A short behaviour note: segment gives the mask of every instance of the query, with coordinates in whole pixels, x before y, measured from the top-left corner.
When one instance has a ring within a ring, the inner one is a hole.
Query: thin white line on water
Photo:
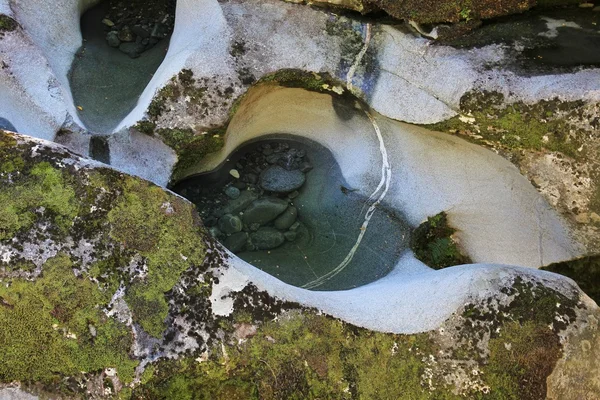
[[[365,218],[361,226],[359,235],[354,245],[343,261],[335,268],[326,274],[302,286],[302,288],[309,289],[313,289],[323,284],[340,273],[349,265],[362,241],[370,221],[377,207],[385,197],[389,189],[392,171],[389,161],[387,152],[380,129],[374,117],[365,109],[365,113],[371,122],[376,133],[379,143],[379,147],[382,157],[382,177],[379,185],[369,198],[370,202],[382,188],[384,189],[375,202],[373,202],[365,214]]]
[[[371,38],[371,24],[367,22],[366,27],[366,32],[365,41],[363,46],[361,50],[358,54],[353,64],[350,68],[347,74],[346,78],[346,82],[348,90],[353,91],[353,87],[352,80],[360,62],[361,62],[369,47]]]

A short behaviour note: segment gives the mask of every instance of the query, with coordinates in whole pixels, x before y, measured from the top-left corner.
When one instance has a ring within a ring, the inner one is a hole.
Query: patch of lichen
[[[201,265],[204,258],[204,250],[199,221],[195,216],[194,207],[181,199],[168,194],[158,187],[131,177],[124,177],[123,194],[118,200],[108,215],[108,220],[111,226],[110,236],[128,250],[133,250],[144,258],[148,270],[146,275],[137,278],[128,288],[126,298],[133,312],[134,318],[149,334],[159,337],[165,329],[164,321],[168,311],[165,295],[178,281],[182,273],[192,265]]]
[[[2,175],[12,174],[18,172],[18,183],[7,185],[0,191],[0,203],[4,206],[0,207],[0,240],[12,238],[20,231],[29,230],[40,214],[50,222],[49,228],[65,235],[78,213],[78,208],[73,187],[67,182],[62,172],[46,162],[37,163],[28,172],[25,168],[25,161],[17,154],[13,154],[6,157],[0,157],[0,166],[2,170]]]
[[[424,222],[413,232],[411,240],[411,247],[417,259],[420,260],[432,268],[436,269],[440,269],[456,265],[467,264],[471,262],[469,258],[462,253],[452,236],[456,230],[449,226],[446,212],[443,212],[429,218]]]
[[[261,326],[255,336],[241,343],[215,347],[207,361],[199,363],[191,357],[176,361],[163,361],[156,366],[154,377],[135,391],[133,398],[224,399],[234,398],[243,399],[353,399],[357,398],[380,399],[404,398],[417,399],[437,398],[442,399],[458,398],[445,389],[438,389],[434,396],[423,385],[422,376],[426,366],[422,358],[436,350],[427,334],[404,336],[367,331],[321,315],[293,313],[276,321],[270,321]]]
[[[187,96],[191,104],[201,104],[203,100],[206,91],[206,87],[199,85],[197,81],[193,76],[193,72],[188,69],[183,69],[177,76],[173,77],[169,83],[159,90],[149,106],[147,112],[153,122],[155,122],[165,110],[166,105],[169,101],[174,102],[182,96]]]
[[[1,35],[6,32],[10,32],[16,30],[19,25],[18,24],[14,19],[4,14],[0,14],[0,35]]]
[[[85,275],[76,277],[72,269],[73,265],[68,255],[60,254],[44,263],[42,275],[34,282],[21,279],[5,280],[0,287],[0,354],[0,381],[42,382],[55,388],[64,376],[77,376],[83,373],[94,372],[109,368],[116,368],[122,381],[127,382],[132,380],[137,362],[128,356],[132,341],[132,333],[125,325],[105,315],[102,310],[108,299]]]
[[[466,117],[458,116],[446,121],[428,126],[430,129],[463,134],[476,142],[487,143],[495,143],[508,150],[517,150],[522,149],[555,151],[577,159],[587,155],[578,151],[585,133],[569,122],[569,118],[581,118],[583,102],[579,101],[543,100],[533,104],[526,104],[522,102],[506,104],[503,94],[495,92],[481,91],[471,91],[462,96],[460,104],[460,110]]]
[[[555,263],[542,268],[542,269],[564,275],[574,280],[585,293],[593,299],[596,303],[600,303],[600,256],[596,255],[597,256],[592,256],[564,262]]]

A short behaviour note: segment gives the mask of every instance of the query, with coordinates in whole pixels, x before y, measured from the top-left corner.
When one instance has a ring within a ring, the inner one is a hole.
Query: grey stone
[[[258,198],[258,194],[255,192],[246,190],[241,192],[239,198],[229,201],[228,205],[224,207],[223,212],[230,214],[237,214],[245,209],[254,201]]]
[[[132,32],[139,37],[143,38],[141,39],[149,38],[151,33],[142,27],[137,25],[132,28]]]
[[[313,165],[306,161],[302,161],[299,166],[299,170],[304,173],[306,173],[313,169]]]
[[[298,233],[294,231],[289,231],[284,233],[284,236],[286,240],[292,242],[295,240],[296,240]]]
[[[281,153],[276,153],[272,154],[267,157],[266,158],[267,163],[272,164],[276,164],[280,159],[282,155]]]
[[[256,184],[258,181],[258,177],[256,174],[252,173],[248,173],[244,175],[241,180],[244,182],[252,184]]]
[[[239,217],[229,214],[225,214],[219,219],[218,226],[221,231],[226,234],[231,234],[239,232],[242,230],[242,222]]]
[[[239,232],[234,234],[233,234],[227,238],[224,242],[225,247],[229,249],[231,252],[236,253],[243,249],[246,244],[248,240],[248,234],[245,232]]]
[[[295,231],[293,232],[297,231],[300,226],[300,222],[296,221],[289,229],[291,230],[289,231]]]
[[[287,201],[276,198],[263,198],[254,201],[245,211],[242,218],[245,224],[250,225],[256,223],[263,225],[275,219],[287,209],[288,205]]]
[[[230,186],[225,189],[225,193],[228,197],[232,199],[236,199],[240,197],[241,192],[240,191],[237,187],[233,186]]]
[[[120,46],[121,42],[116,31],[111,31],[107,34],[106,38],[107,42],[111,47],[116,48]]]
[[[286,230],[290,228],[296,221],[297,217],[297,208],[293,206],[289,206],[284,213],[279,216],[274,222],[275,228],[282,230]]]
[[[287,170],[279,165],[274,165],[263,171],[260,176],[260,186],[265,190],[278,193],[282,193],[291,192],[300,188],[305,182],[305,176],[300,170]]]
[[[276,248],[283,244],[285,240],[284,234],[274,228],[268,227],[264,227],[250,235],[252,242],[258,249],[263,250],[268,250]]]

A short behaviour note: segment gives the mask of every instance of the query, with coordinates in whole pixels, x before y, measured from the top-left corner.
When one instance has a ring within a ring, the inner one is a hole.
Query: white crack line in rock
[[[354,86],[353,88],[352,80],[356,71],[368,49],[370,44],[371,36],[371,24],[367,22],[366,26],[366,30],[365,41],[363,46],[361,50],[358,54],[353,64],[349,69],[346,77],[346,81],[347,87],[350,92],[353,92]]]
[[[389,161],[386,147],[379,127],[375,119],[367,109],[365,113],[374,127],[379,143],[379,148],[382,156],[381,179],[378,186],[366,202],[372,201],[383,188],[383,190],[375,202],[373,202],[365,214],[365,218],[361,226],[359,235],[354,245],[343,261],[335,268],[326,274],[302,286],[302,288],[309,289],[313,289],[320,286],[334,277],[344,270],[349,265],[360,245],[366,232],[371,219],[377,207],[382,201],[388,192],[391,180],[392,170]]]

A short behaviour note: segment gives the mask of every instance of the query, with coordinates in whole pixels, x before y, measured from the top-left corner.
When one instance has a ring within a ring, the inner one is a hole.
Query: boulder
[[[239,232],[242,230],[242,222],[239,217],[229,214],[225,214],[219,219],[218,226],[220,231],[226,234],[231,234]]]
[[[282,230],[288,230],[295,222],[297,218],[297,208],[293,206],[289,206],[284,213],[277,217],[274,223],[275,228]]]
[[[244,223],[248,225],[256,223],[263,225],[271,221],[272,221],[285,211],[288,207],[288,203],[284,200],[276,198],[269,197],[256,200],[245,210],[242,218]]]
[[[240,197],[241,192],[239,191],[241,190],[234,186],[228,186],[224,191],[225,193],[229,198],[234,200]]]
[[[242,250],[246,244],[248,239],[248,234],[245,232],[240,232],[233,234],[226,239],[225,238],[224,244],[231,252],[236,253]]]
[[[245,190],[241,192],[239,197],[230,201],[227,206],[223,207],[223,212],[226,213],[235,215],[242,211],[246,208],[254,201],[258,198],[258,194],[253,191]]]
[[[269,227],[263,227],[258,230],[250,235],[253,244],[260,250],[268,250],[276,248],[280,246],[285,242],[285,238],[283,234],[279,231],[273,228]]]
[[[110,47],[117,48],[120,46],[121,42],[116,31],[111,31],[106,35],[106,40]]]
[[[298,170],[288,170],[278,165],[273,165],[263,171],[260,176],[260,186],[265,190],[278,193],[284,193],[291,192],[300,188],[304,184],[306,179],[304,173]]]

